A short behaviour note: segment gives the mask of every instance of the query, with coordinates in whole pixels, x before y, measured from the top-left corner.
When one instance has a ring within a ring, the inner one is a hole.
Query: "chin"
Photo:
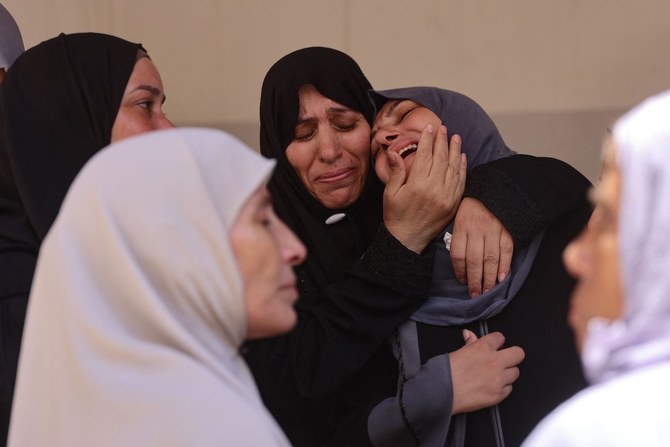
[[[274,317],[268,317],[254,327],[249,327],[247,337],[249,339],[256,339],[272,337],[286,333],[292,330],[297,325],[297,314],[291,306],[290,311]]]

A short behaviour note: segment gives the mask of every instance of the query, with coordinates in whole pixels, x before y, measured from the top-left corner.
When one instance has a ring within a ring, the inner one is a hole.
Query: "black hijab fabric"
[[[383,186],[377,178],[371,165],[368,170],[368,176],[364,190],[359,200],[346,209],[334,210],[325,208],[307,191],[285,155],[285,150],[292,140],[299,111],[299,89],[305,85],[313,85],[322,95],[363,114],[370,124],[373,117],[373,109],[366,93],[372,87],[358,65],[351,57],[337,50],[321,47],[310,47],[288,54],[273,65],[267,73],[262,87],[260,107],[261,128],[260,133],[261,154],[278,160],[275,173],[269,184],[275,208],[278,213],[301,238],[308,248],[308,259],[297,270],[300,277],[301,297],[299,307],[325,286],[341,278],[364,251],[381,222]],[[346,213],[346,218],[336,224],[326,225],[325,220],[336,212]]]
[[[87,160],[110,142],[112,127],[141,45],[103,34],[82,33],[68,35],[62,34],[30,49],[18,58],[7,74],[0,88],[0,240],[0,324],[1,330],[0,377],[0,442],[6,428],[25,310],[40,245],[56,216],[70,184]]]
[[[3,192],[14,185],[37,237],[42,240],[54,219],[70,183],[84,163],[97,151],[110,143],[112,129],[126,85],[134,67],[140,45],[107,35],[90,33],[68,35],[62,34],[31,49],[18,59],[5,79],[3,87],[2,106],[5,114],[4,133],[6,155],[10,162],[11,172],[3,172],[1,183]]]

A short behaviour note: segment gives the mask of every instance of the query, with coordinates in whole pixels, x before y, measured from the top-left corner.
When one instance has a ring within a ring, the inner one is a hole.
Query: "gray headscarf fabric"
[[[621,189],[619,213],[619,248],[623,290],[624,309],[622,318],[610,323],[596,317],[590,321],[582,355],[585,371],[590,381],[601,382],[638,368],[670,360],[670,237],[667,232],[670,227],[670,123],[670,90],[646,100],[619,119],[613,130],[617,163],[621,173]]]
[[[0,5],[0,68],[7,70],[24,50],[22,38],[20,31],[14,19],[4,6]]]
[[[415,321],[434,325],[445,326],[459,325],[493,317],[502,311],[523,284],[529,272],[542,240],[543,232],[534,238],[528,246],[515,248],[515,252],[510,273],[505,280],[489,291],[472,300],[469,296],[467,286],[457,281],[453,272],[450,256],[444,245],[439,245],[435,257],[432,287],[429,300],[410,318]],[[516,154],[505,143],[494,123],[485,111],[475,101],[460,93],[433,87],[412,87],[380,91],[374,91],[369,93],[378,111],[388,99],[410,99],[432,110],[447,127],[449,135],[458,134],[462,139],[462,150],[467,156],[469,170],[483,164]]]

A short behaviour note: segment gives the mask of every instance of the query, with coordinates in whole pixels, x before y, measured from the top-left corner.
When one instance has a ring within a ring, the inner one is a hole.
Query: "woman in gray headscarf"
[[[7,9],[0,4],[0,82],[2,82],[5,73],[17,58],[24,50],[21,34],[19,29],[15,21]]]
[[[583,228],[592,210],[585,196],[590,183],[570,166],[556,159],[517,155],[508,148],[493,122],[476,102],[459,93],[432,87],[412,87],[372,93],[378,112],[372,128],[372,150],[376,157],[375,169],[381,180],[386,178],[387,159],[392,158],[407,170],[413,169],[418,136],[425,126],[445,124],[453,139],[459,138],[471,172],[462,205],[471,199],[473,192],[487,191],[482,208],[497,215],[516,241],[511,270],[493,287],[475,298],[470,297],[467,285],[457,280],[453,259],[463,244],[458,227],[462,222],[457,218],[433,244],[435,255],[430,295],[426,303],[401,326],[394,341],[401,375],[397,395],[382,402],[371,414],[368,424],[372,444],[382,446],[397,444],[431,446],[518,446],[539,420],[585,385],[566,317],[571,288],[574,283],[561,264],[561,253],[569,241]],[[487,370],[504,367],[502,375],[479,384],[476,379],[486,372],[480,368],[465,381],[457,381],[458,365],[455,360],[469,348],[462,348],[464,329],[466,346],[476,340],[475,333],[490,343],[497,336],[496,349],[505,341],[514,347],[500,351],[502,364],[491,361]],[[492,187],[496,184],[513,185],[510,193]],[[525,360],[516,368],[519,359],[518,346],[525,352]],[[485,405],[474,397],[492,396]]]
[[[670,209],[668,202],[670,191],[670,90],[647,100],[622,117],[614,127],[612,140],[605,146],[603,174],[594,195],[596,209],[585,232],[569,245],[564,254],[565,264],[579,282],[574,292],[570,318],[580,349],[585,372],[592,386],[564,404],[542,422],[526,441],[525,446],[586,446],[597,445],[620,446],[666,446],[670,441],[670,413],[667,408],[670,397],[670,252]]]

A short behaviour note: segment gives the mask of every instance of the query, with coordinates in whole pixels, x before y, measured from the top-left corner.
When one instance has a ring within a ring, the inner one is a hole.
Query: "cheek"
[[[112,129],[111,142],[116,142],[147,131],[147,125],[146,120],[141,113],[137,113],[122,108],[117,115]]]
[[[352,157],[358,160],[359,164],[362,168],[362,171],[365,175],[369,169],[371,156],[371,149],[369,136],[369,132],[352,132],[345,135],[344,133],[340,144],[344,149],[345,147]]]
[[[315,150],[305,143],[297,143],[293,142],[287,148],[285,154],[288,161],[300,178],[304,179],[308,177],[308,171],[314,158]]]

